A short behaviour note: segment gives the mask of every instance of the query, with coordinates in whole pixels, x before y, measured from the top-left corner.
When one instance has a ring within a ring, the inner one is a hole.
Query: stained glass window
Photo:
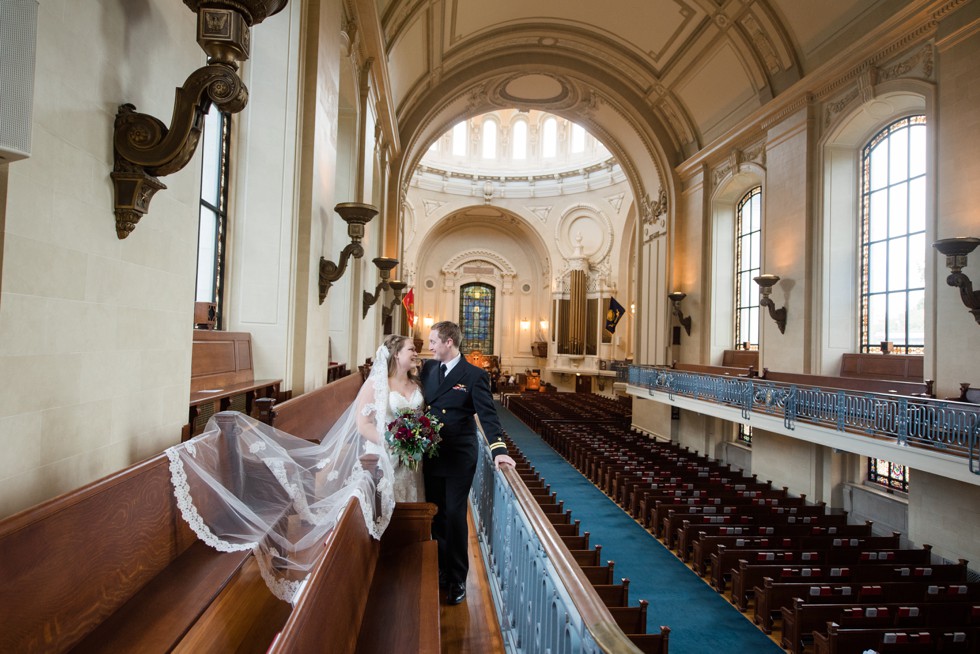
[[[904,492],[908,492],[909,480],[909,472],[907,467],[881,459],[868,458],[868,481],[875,484],[882,486],[890,490],[896,490]]]
[[[471,283],[461,286],[460,303],[460,325],[462,332],[462,339],[461,350],[464,354],[477,350],[485,354],[494,354],[495,290],[493,286],[477,283]]]
[[[892,342],[896,352],[922,354],[924,345],[926,236],[926,128],[924,116],[912,116],[892,123],[872,138],[862,152],[861,214],[861,353],[876,350],[886,341]]]
[[[223,311],[223,284],[225,236],[227,231],[228,211],[229,150],[231,115],[213,108],[206,116],[202,139],[202,165],[196,291],[196,301],[216,304],[216,327],[221,330]]]

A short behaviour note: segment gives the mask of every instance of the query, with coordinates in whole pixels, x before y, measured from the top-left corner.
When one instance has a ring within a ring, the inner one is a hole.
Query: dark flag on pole
[[[617,302],[615,298],[610,297],[609,302],[609,307],[606,314],[605,325],[605,329],[610,333],[614,333],[617,325],[620,320],[625,313],[625,309]]]

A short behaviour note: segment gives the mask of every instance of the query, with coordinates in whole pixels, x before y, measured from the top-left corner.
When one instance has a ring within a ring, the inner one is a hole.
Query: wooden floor
[[[505,650],[491,595],[490,588],[471,512],[468,516],[469,528],[469,574],[467,580],[467,598],[461,605],[451,606],[446,603],[445,592],[441,598],[441,649],[444,654],[503,654]]]

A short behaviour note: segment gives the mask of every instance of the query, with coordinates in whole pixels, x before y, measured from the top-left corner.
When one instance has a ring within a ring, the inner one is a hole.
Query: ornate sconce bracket
[[[348,202],[336,205],[335,210],[348,225],[348,236],[352,239],[341,252],[337,263],[327,260],[321,256],[319,267],[319,304],[322,304],[331,286],[343,276],[350,258],[363,258],[364,251],[361,242],[365,233],[365,225],[377,215],[378,209],[371,205],[357,202]]]
[[[946,255],[946,264],[952,273],[946,279],[948,285],[959,289],[962,302],[974,317],[977,323],[980,324],[980,291],[974,291],[972,283],[968,276],[961,271],[967,264],[967,257],[980,243],[980,238],[972,237],[955,237],[936,241],[933,245],[940,253]]]
[[[382,311],[382,320],[385,321],[392,315],[396,307],[401,304],[404,291],[408,284],[399,280],[391,280],[389,285],[394,294],[390,304],[383,306]]]
[[[685,292],[675,291],[668,294],[668,298],[672,303],[672,313],[677,317],[679,322],[686,332],[689,337],[691,333],[692,320],[690,316],[685,317],[682,312],[680,306],[682,300],[687,297]]]
[[[771,297],[772,288],[780,279],[779,275],[769,274],[764,274],[754,278],[754,281],[759,285],[761,295],[759,303],[761,307],[766,307],[771,318],[775,321],[780,332],[785,333],[786,322],[787,318],[787,310],[785,306],[778,309],[775,308],[775,304]]]
[[[389,282],[390,272],[398,263],[397,259],[383,257],[373,258],[373,263],[378,267],[381,280],[377,286],[373,294],[363,290],[363,301],[362,318],[366,317],[369,308],[375,304],[380,298],[383,292],[387,290],[390,286]]]
[[[198,14],[197,41],[210,58],[208,64],[194,71],[176,91],[173,113],[169,127],[153,116],[137,112],[133,104],[120,104],[115,120],[113,137],[114,167],[111,176],[114,187],[114,209],[118,239],[126,238],[149,208],[153,194],[167,187],[158,178],[181,170],[194,155],[202,130],[204,117],[214,103],[222,112],[239,113],[247,104],[248,92],[238,73],[237,62],[249,59],[250,27],[284,8],[289,0],[185,0],[185,4]]]

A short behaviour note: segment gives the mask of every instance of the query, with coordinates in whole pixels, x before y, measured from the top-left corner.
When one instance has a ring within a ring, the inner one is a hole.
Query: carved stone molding
[[[760,140],[742,149],[733,148],[729,155],[728,159],[713,169],[711,177],[711,187],[712,191],[717,188],[727,179],[743,171],[746,164],[754,164],[764,169],[766,165],[766,140]]]
[[[862,104],[872,100],[876,97],[875,87],[881,83],[901,79],[912,79],[928,81],[935,81],[935,45],[930,41],[910,52],[889,61],[880,67],[873,62],[881,60],[877,57],[872,60],[867,61],[859,71],[850,75],[851,81],[835,96],[830,98],[824,105],[824,125],[829,126],[857,100]]]
[[[640,199],[639,205],[640,215],[643,226],[644,242],[648,241],[660,234],[666,233],[666,218],[668,210],[668,197],[665,188],[661,186],[659,192],[657,201],[653,203],[648,194],[644,194]]]

